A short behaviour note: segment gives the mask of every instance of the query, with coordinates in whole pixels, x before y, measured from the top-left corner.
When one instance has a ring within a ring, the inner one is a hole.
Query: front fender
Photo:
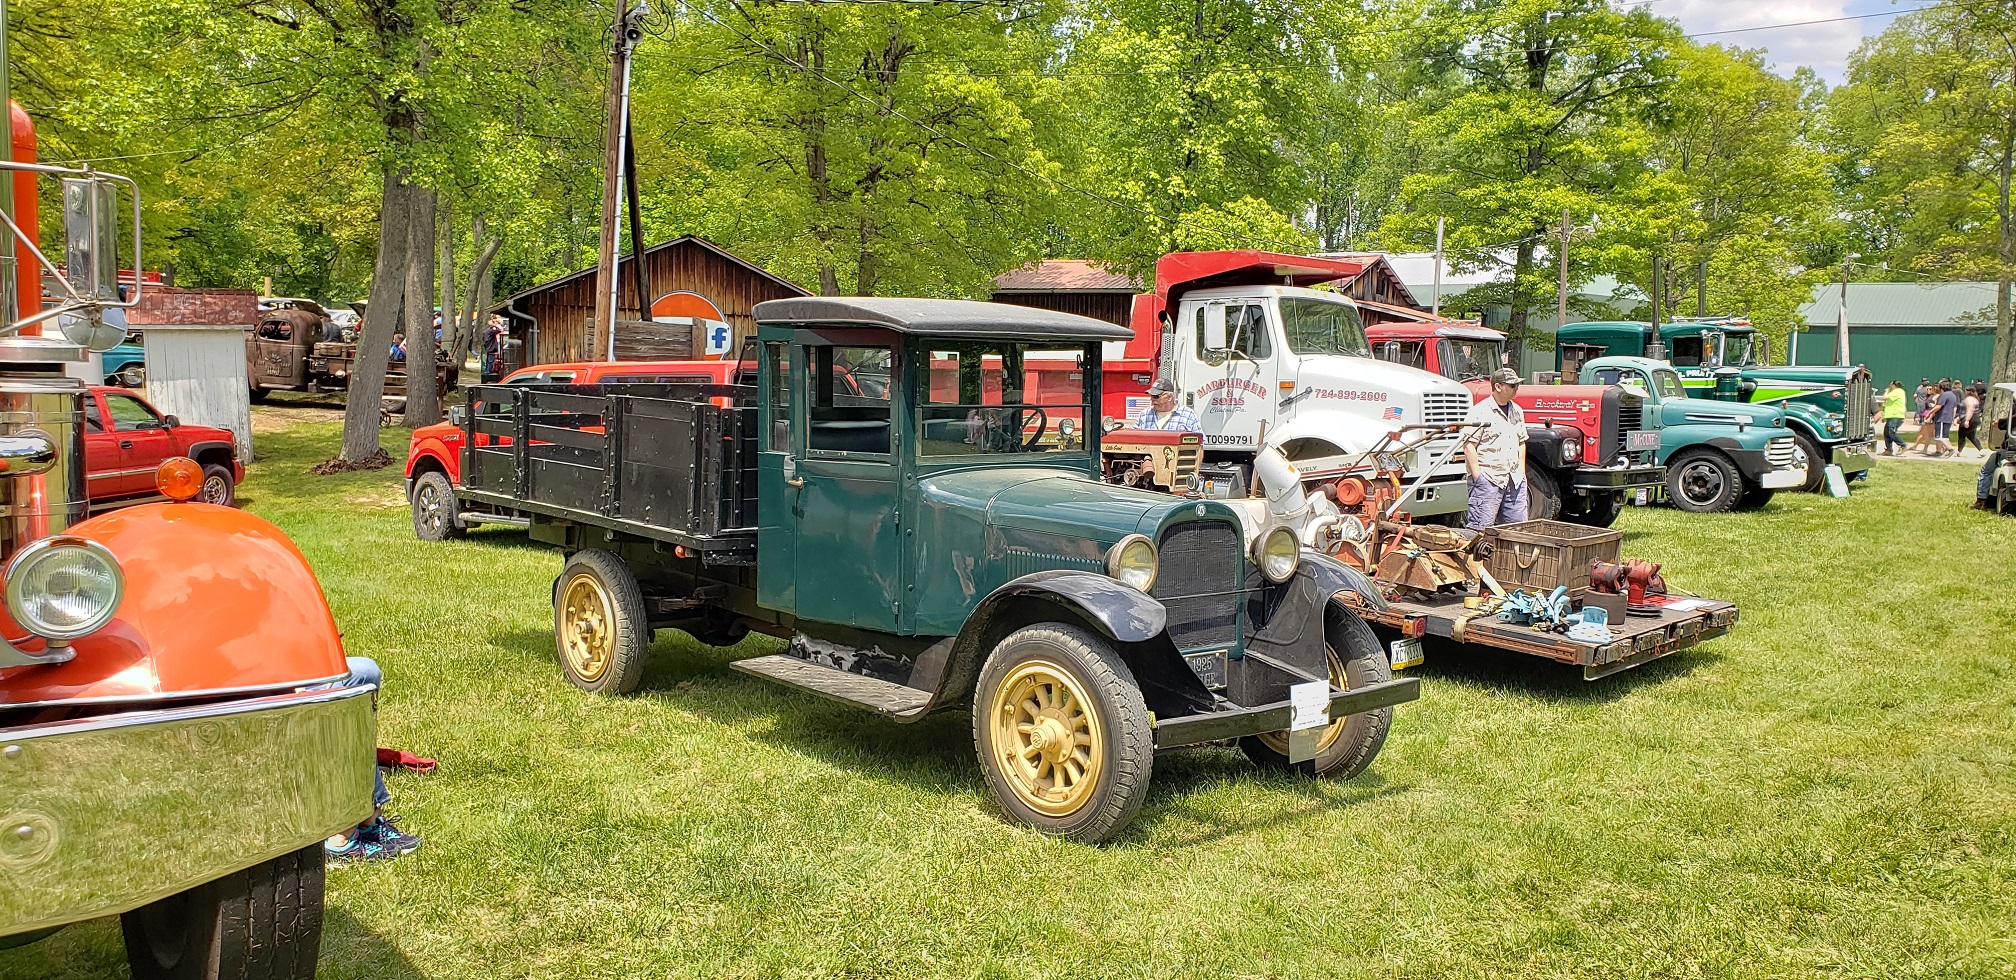
[[[1330,444],[1343,454],[1352,455],[1365,452],[1382,441],[1394,429],[1394,425],[1340,412],[1310,411],[1299,412],[1282,424],[1270,428],[1266,435],[1266,446],[1281,448],[1297,442],[1312,441]],[[1310,458],[1311,454],[1303,453],[1303,458]],[[1330,453],[1316,453],[1324,457]]]
[[[276,691],[342,679],[348,670],[337,626],[305,557],[280,530],[262,519],[236,509],[197,503],[143,505],[114,511],[75,525],[69,532],[106,546],[119,561],[126,586],[118,611],[107,626],[72,643],[76,656],[64,663],[15,668],[0,676],[0,707],[59,704],[140,702],[213,696],[227,692]],[[20,627],[8,622],[9,636],[21,636]]]
[[[1332,597],[1342,591],[1351,591],[1362,597],[1369,608],[1382,611],[1388,608],[1388,602],[1370,578],[1363,573],[1323,554],[1305,551],[1302,556],[1302,572],[1311,576],[1324,597]]]
[[[1123,643],[1147,642],[1161,635],[1167,626],[1167,611],[1159,601],[1112,578],[1091,572],[1068,570],[1053,570],[1033,573],[1011,580],[988,595],[975,610],[974,618],[1009,598],[1017,596],[1035,596],[1063,603],[1078,611],[1110,638]]]

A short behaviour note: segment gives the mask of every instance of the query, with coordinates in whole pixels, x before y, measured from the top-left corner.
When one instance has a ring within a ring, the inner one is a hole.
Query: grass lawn
[[[304,472],[337,445],[332,421],[263,434],[241,498],[294,536],[316,567],[352,653],[377,658],[388,674],[379,742],[440,758],[437,774],[393,778],[394,810],[426,846],[388,865],[331,869],[323,978],[918,976],[987,977],[2016,977],[2016,522],[1970,511],[1972,465],[1885,465],[1847,502],[1785,493],[1760,513],[1713,516],[1630,509],[1625,554],[1660,559],[1674,585],[1740,602],[1744,617],[1730,637],[1600,682],[1538,660],[1429,654],[1421,702],[1401,707],[1385,750],[1365,775],[1345,784],[1260,775],[1234,750],[1202,749],[1158,758],[1151,798],[1127,835],[1102,849],[1050,842],[993,815],[960,713],[902,726],[731,672],[728,662],[776,647],[761,637],[724,651],[661,633],[641,695],[613,700],[580,694],[564,682],[553,655],[548,587],[560,559],[504,529],[434,546],[413,539],[395,471],[314,479]],[[117,922],[106,920],[0,955],[0,978],[123,976]]]

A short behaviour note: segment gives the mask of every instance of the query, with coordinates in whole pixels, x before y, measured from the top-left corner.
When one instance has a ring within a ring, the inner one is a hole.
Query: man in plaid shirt
[[[1152,405],[1135,419],[1134,428],[1197,432],[1201,432],[1201,422],[1193,410],[1177,405],[1174,384],[1166,379],[1158,378],[1147,389]]]

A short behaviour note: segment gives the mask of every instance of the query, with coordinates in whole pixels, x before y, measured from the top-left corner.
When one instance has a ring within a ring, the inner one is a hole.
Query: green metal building
[[[1913,388],[1921,378],[1955,377],[1965,381],[1987,377],[1993,346],[1996,283],[1957,282],[1953,283],[1850,283],[1847,291],[1850,361],[1870,368],[1877,391],[1896,379]],[[1799,309],[1809,328],[1795,337],[1797,365],[1835,365],[1841,288],[1839,283],[1816,287],[1813,300]]]

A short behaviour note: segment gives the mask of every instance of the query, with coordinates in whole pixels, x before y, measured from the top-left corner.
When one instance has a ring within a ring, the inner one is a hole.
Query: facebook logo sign
[[[726,323],[713,323],[706,326],[706,354],[710,356],[724,355],[728,352],[732,334],[731,328]]]

